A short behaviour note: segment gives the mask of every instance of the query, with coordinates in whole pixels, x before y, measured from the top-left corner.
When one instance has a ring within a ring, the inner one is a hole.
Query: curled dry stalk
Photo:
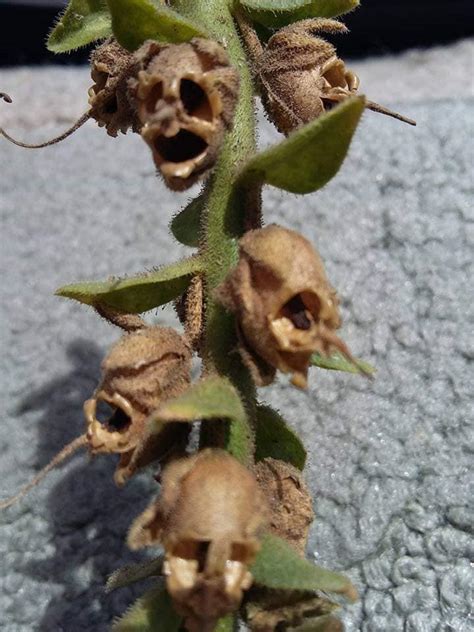
[[[204,181],[201,193],[171,222],[171,232],[182,243],[197,249],[194,255],[174,264],[132,277],[65,286],[56,293],[92,306],[100,316],[125,333],[102,361],[102,380],[84,406],[86,432],[63,449],[17,496],[0,504],[8,508],[81,446],[93,454],[118,454],[115,482],[122,487],[141,467],[160,463],[161,493],[132,524],[127,540],[131,549],[162,545],[165,555],[148,564],[120,569],[109,579],[108,590],[150,577],[165,576],[113,628],[118,632],[179,632],[231,632],[239,612],[254,632],[281,630],[342,630],[327,593],[339,593],[353,600],[358,595],[346,577],[318,567],[303,559],[309,526],[313,518],[312,501],[302,476],[306,455],[302,442],[276,411],[258,402],[256,388],[273,382],[277,371],[290,374],[293,385],[305,388],[310,366],[370,375],[374,369],[355,358],[336,332],[341,325],[338,298],[325,273],[323,262],[311,243],[302,234],[274,225],[262,226],[262,188],[265,183],[298,194],[312,193],[326,184],[339,169],[365,107],[411,123],[415,123],[358,95],[359,80],[336,55],[335,48],[319,36],[321,32],[338,33],[348,30],[339,22],[319,16],[319,2],[283,0],[277,12],[264,0],[175,0],[152,4],[147,0],[112,0],[94,7],[72,0],[49,39],[49,49],[60,52],[108,37],[91,55],[90,108],[68,132],[39,146],[18,142],[0,128],[0,134],[20,147],[41,147],[61,141],[92,117],[114,138],[119,131],[138,133],[149,146],[156,169],[171,190],[184,190],[199,180]],[[259,92],[269,119],[289,138],[265,151],[257,152],[254,95]],[[185,332],[147,324],[140,314],[173,301]],[[200,420],[199,449],[188,456],[190,425]],[[334,0],[331,18],[355,7],[358,0]],[[190,362],[195,351],[202,358],[202,376],[192,383]],[[108,406],[106,418],[99,410]]]

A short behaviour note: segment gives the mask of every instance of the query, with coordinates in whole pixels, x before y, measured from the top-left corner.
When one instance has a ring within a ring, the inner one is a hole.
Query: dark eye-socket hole
[[[179,163],[196,158],[206,150],[208,146],[206,142],[200,137],[193,133],[186,130],[182,130],[177,134],[170,138],[159,135],[155,140],[154,144],[155,148],[165,161]]]
[[[206,93],[197,83],[189,79],[182,79],[180,85],[180,95],[181,101],[187,114],[194,117],[207,121],[213,121],[212,109]]]
[[[337,106],[339,102],[335,100],[330,99],[322,98],[324,109],[327,112],[333,109]]]
[[[293,324],[296,329],[305,330],[309,330],[314,322],[316,321],[320,310],[320,305],[319,300],[315,295],[308,292],[302,292],[293,297],[281,308],[280,312],[281,316],[289,319]]]
[[[118,110],[118,105],[117,98],[114,94],[105,102],[104,107],[104,113],[110,115],[111,115],[115,114]]]
[[[97,403],[96,412],[96,419],[104,426],[111,431],[120,432],[127,430],[131,423],[130,417],[120,408],[113,407],[103,400],[99,400]]]
[[[198,572],[203,572],[205,568],[210,541],[183,540],[176,545],[173,550],[173,556],[189,560],[198,560]]]
[[[155,112],[157,102],[163,98],[163,85],[161,81],[159,81],[152,87],[150,91],[145,100],[145,106],[147,111],[151,113]]]
[[[249,552],[248,548],[242,543],[237,542],[232,544],[231,549],[230,559],[233,561],[237,561],[245,564],[249,562]]]

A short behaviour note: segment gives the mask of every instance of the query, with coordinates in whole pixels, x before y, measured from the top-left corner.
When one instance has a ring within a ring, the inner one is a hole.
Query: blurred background
[[[359,9],[343,19],[352,32],[351,37],[343,38],[338,42],[338,52],[343,57],[362,57],[387,54],[415,47],[423,47],[452,42],[474,34],[474,4],[472,0],[393,0],[363,0]],[[87,60],[88,48],[69,55],[55,55],[45,50],[44,41],[58,14],[66,3],[61,0],[0,0],[0,66],[55,63],[62,64],[80,64]]]

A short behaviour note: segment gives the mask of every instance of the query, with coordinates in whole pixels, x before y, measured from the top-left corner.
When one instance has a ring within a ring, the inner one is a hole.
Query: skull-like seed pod
[[[225,451],[217,449],[206,449],[186,459],[178,460],[168,465],[163,474],[161,498],[141,515],[131,528],[128,540],[130,548],[153,544],[163,544],[165,551],[164,571],[168,590],[173,599],[177,611],[183,615],[189,632],[213,631],[217,619],[238,608],[244,592],[252,585],[252,577],[248,569],[259,549],[259,538],[267,519],[266,501],[253,474]]]
[[[271,514],[270,513],[269,529],[275,535],[285,540],[304,557],[306,547],[309,528],[314,518],[311,496],[303,479],[302,473],[292,465],[272,458],[266,458],[255,465],[255,475],[262,491],[269,503]]]
[[[337,34],[349,31],[342,23],[335,20],[319,18],[303,20],[282,28],[271,37],[262,53],[256,55],[256,74],[261,86],[262,99],[266,112],[279,131],[286,134],[322,115],[336,104],[355,94],[359,87],[359,79],[353,72],[347,69],[344,62],[338,57],[334,46],[317,35],[321,33]],[[366,101],[366,107],[393,117],[413,125],[415,122],[370,101]]]
[[[140,456],[134,468],[142,467],[167,452],[173,442],[184,440],[187,424],[168,424],[162,433],[149,437],[145,434],[147,417],[166,399],[176,396],[185,390],[190,382],[191,352],[183,338],[171,328],[155,327],[146,327],[123,336],[111,350],[102,363],[102,379],[93,397],[85,402],[84,411],[87,427],[87,439],[91,454],[113,453],[122,455],[115,474],[115,482],[120,485],[132,474],[127,468],[136,449],[140,449]],[[102,419],[102,407],[107,409],[106,418]],[[145,437],[149,443],[142,444]]]
[[[327,355],[333,347],[350,356],[347,346],[333,333],[340,325],[338,302],[335,291],[328,282],[322,261],[308,240],[294,231],[275,225],[270,225],[264,228],[247,232],[240,241],[240,254],[238,264],[217,290],[217,297],[227,308],[235,313],[241,344],[242,356],[258,385],[268,384],[273,380],[275,369],[292,374],[292,381],[296,386],[306,387],[310,357],[315,351]]]
[[[135,55],[139,68],[137,77],[129,81],[130,97],[135,106],[142,126],[141,134],[151,149],[155,164],[169,187],[174,190],[185,190],[207,173],[214,165],[226,131],[231,126],[238,92],[239,76],[236,70],[230,66],[228,56],[222,47],[216,42],[195,37],[189,43],[167,44],[151,41],[145,42]]]
[[[118,132],[126,133],[131,127],[135,132],[139,131],[140,124],[135,112],[128,98],[127,89],[127,81],[135,72],[136,64],[132,53],[121,47],[115,39],[109,39],[94,50],[91,56],[91,76],[94,82],[93,86],[89,90],[89,102],[90,108],[89,115],[97,121],[100,127],[104,126],[110,136],[116,137]]]

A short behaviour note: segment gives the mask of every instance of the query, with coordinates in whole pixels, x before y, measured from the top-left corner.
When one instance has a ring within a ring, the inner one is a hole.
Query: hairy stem
[[[206,373],[217,373],[227,376],[239,391],[246,406],[249,419],[249,433],[251,437],[255,408],[255,387],[247,370],[243,365],[238,354],[234,317],[223,309],[214,298],[214,290],[224,279],[237,262],[239,237],[247,230],[260,225],[260,186],[236,190],[235,183],[239,168],[255,153],[255,118],[251,72],[232,16],[230,0],[175,0],[171,3],[182,14],[203,24],[211,36],[225,47],[233,65],[240,71],[240,91],[232,128],[227,135],[212,175],[205,187],[206,207],[201,226],[203,238],[200,250],[205,262],[205,311],[203,357]],[[216,436],[214,424],[204,426],[202,444],[222,444],[222,437]]]

